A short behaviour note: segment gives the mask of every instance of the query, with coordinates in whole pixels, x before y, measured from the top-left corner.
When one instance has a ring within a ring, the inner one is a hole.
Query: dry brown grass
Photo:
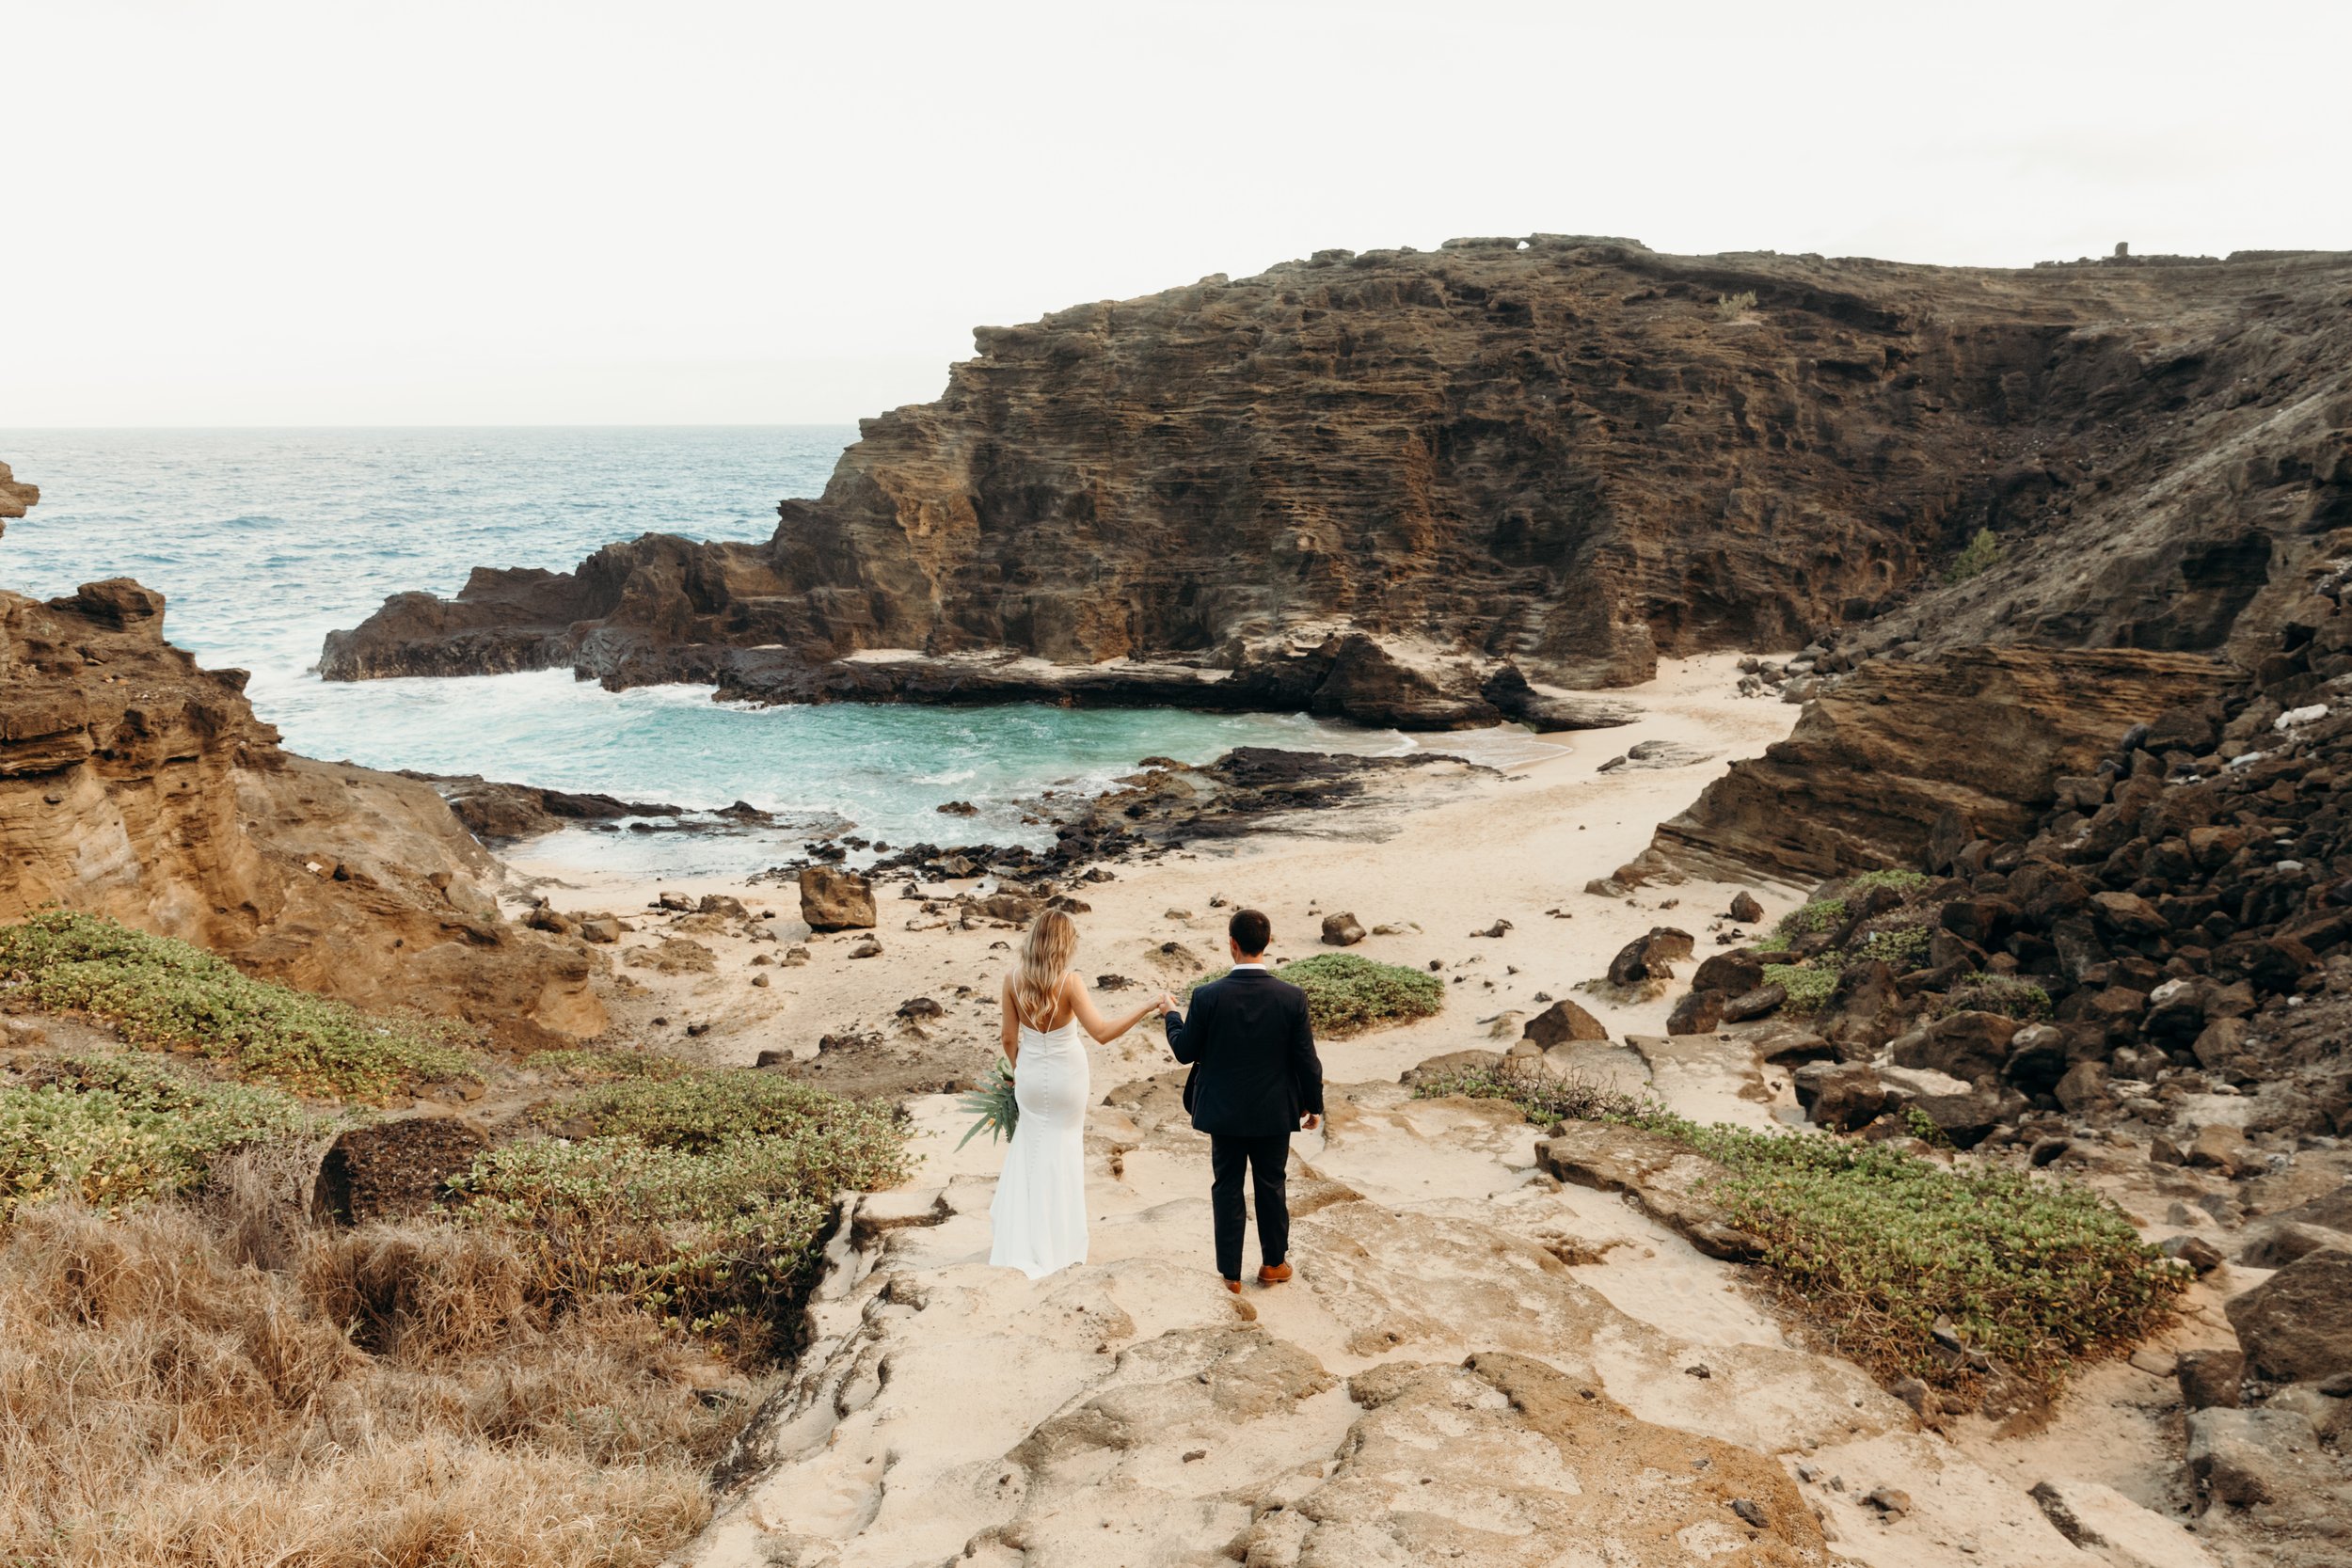
[[[248,1179],[228,1181],[204,1209],[158,1206],[116,1220],[63,1205],[21,1210],[0,1243],[0,1568],[580,1568],[651,1564],[707,1517],[706,1469],[754,1402],[745,1381],[627,1306],[596,1304],[552,1316],[511,1245],[494,1233],[430,1223],[328,1233],[288,1222]],[[715,1413],[696,1392],[717,1386],[737,1397]]]

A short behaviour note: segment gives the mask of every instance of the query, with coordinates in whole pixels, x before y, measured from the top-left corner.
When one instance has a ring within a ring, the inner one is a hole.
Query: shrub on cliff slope
[[[19,1004],[52,1011],[79,1011],[110,1023],[127,1039],[146,1047],[190,1052],[225,1061],[242,1076],[302,1092],[373,1101],[430,1082],[478,1076],[454,1025],[374,1018],[342,1004],[248,977],[219,958],[183,942],[127,928],[101,916],[49,910],[0,930],[0,980]]]
[[[1997,564],[2004,559],[2005,549],[1997,536],[1990,528],[1979,530],[1953,562],[1946,574],[1947,581],[1955,584],[1972,579]]]
[[[1785,1302],[1836,1348],[1886,1378],[1912,1374],[1942,1386],[1963,1386],[1976,1376],[1965,1356],[1938,1342],[1939,1328],[2029,1382],[2056,1386],[2076,1364],[2115,1353],[2146,1336],[2166,1317],[2185,1277],[2139,1239],[2128,1217],[2090,1189],[1994,1166],[1942,1164],[1892,1148],[1810,1132],[1763,1132],[1723,1125],[1701,1127],[1651,1102],[1560,1091],[1538,1071],[1501,1070],[1450,1074],[1422,1083],[1415,1092],[1424,1097],[1456,1094],[1508,1100],[1538,1120],[1552,1121],[1569,1101],[1587,1101],[1578,1115],[1670,1135],[1723,1167],[1710,1191],[1734,1224],[1763,1239],[1764,1260]]]
[[[1319,1037],[1343,1037],[1374,1027],[1431,1016],[1442,1009],[1445,987],[1437,977],[1422,971],[1375,961],[1354,955],[1332,953],[1314,956],[1279,967],[1279,976],[1298,986],[1306,992],[1311,1022]],[[1198,980],[1187,991],[1224,976],[1231,970],[1219,970]]]

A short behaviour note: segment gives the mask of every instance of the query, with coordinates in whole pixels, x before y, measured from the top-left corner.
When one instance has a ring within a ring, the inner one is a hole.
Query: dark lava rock
[[[2328,1247],[2306,1255],[2274,1274],[2261,1285],[2230,1300],[2224,1308],[2236,1333],[2249,1370],[2257,1375],[2281,1382],[2318,1380],[2352,1370],[2352,1252]]]
[[[388,1121],[345,1132],[335,1140],[323,1159],[313,1190],[312,1213],[322,1220],[352,1225],[412,1217],[429,1211],[447,1191],[451,1179],[467,1171],[489,1142],[471,1122],[450,1117],[415,1117]]]
[[[1607,1041],[1609,1036],[1605,1026],[1591,1014],[1573,1002],[1562,1000],[1554,1003],[1544,1011],[1531,1018],[1524,1026],[1523,1037],[1545,1049],[1573,1041]]]

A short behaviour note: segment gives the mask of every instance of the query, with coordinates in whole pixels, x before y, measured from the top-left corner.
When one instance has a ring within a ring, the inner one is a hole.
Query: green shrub
[[[18,1204],[65,1193],[102,1209],[125,1208],[201,1184],[215,1157],[260,1143],[302,1141],[324,1135],[337,1124],[315,1117],[288,1094],[257,1085],[206,1082],[148,1057],[106,1055],[70,1058],[57,1065],[54,1083],[0,1087],[0,1218]]]
[[[672,1079],[691,1070],[691,1065],[679,1058],[651,1052],[601,1049],[562,1049],[532,1053],[523,1065],[539,1071],[557,1073],[576,1083],[596,1083],[627,1078]]]
[[[1866,891],[1881,887],[1890,888],[1906,895],[1930,885],[1933,879],[1919,871],[1900,868],[1883,868],[1862,872],[1850,879],[1846,886],[1851,891]]]
[[[535,1135],[490,1149],[453,1186],[458,1212],[469,1222],[505,1227],[531,1259],[542,1291],[560,1303],[613,1291],[680,1329],[729,1338],[755,1355],[790,1349],[790,1313],[816,1274],[820,1239],[838,1192],[895,1186],[908,1175],[906,1117],[885,1102],[850,1101],[766,1072],[683,1068],[673,1075],[612,1078],[536,1114],[542,1122],[585,1123],[591,1134],[577,1140]]]
[[[1793,964],[1770,964],[1763,966],[1763,979],[1766,984],[1781,986],[1786,993],[1783,1008],[1788,1014],[1801,1016],[1815,1013],[1826,1005],[1835,990],[1838,977],[1836,972],[1814,967],[1809,961]]]
[[[1966,581],[1999,564],[2005,556],[2005,547],[1991,529],[1980,529],[1954,560],[1947,573],[1947,581],[1955,584]]]
[[[1650,1104],[1625,1107],[1599,1101],[1600,1118],[1668,1135],[1720,1163],[1724,1172],[1708,1190],[1733,1223],[1762,1239],[1763,1259],[1783,1299],[1839,1350],[1888,1379],[1911,1374],[1944,1386],[1963,1386],[1976,1374],[1933,1338],[1938,1318],[1946,1318],[1966,1346],[1998,1359],[2019,1377],[2055,1388],[2076,1364],[2120,1351],[2159,1326],[2186,1280],[2184,1274],[2144,1243],[2122,1212],[2090,1189],[2004,1168],[1940,1164],[1884,1147],[1816,1132],[1764,1132],[1721,1125],[1704,1128]],[[1516,1086],[1533,1075],[1505,1069],[1496,1074],[1495,1097],[1549,1111],[1542,1088]],[[1417,1089],[1419,1094],[1479,1092],[1458,1075]]]
[[[497,1227],[523,1250],[535,1275],[534,1290],[561,1307],[615,1293],[671,1325],[697,1334],[726,1334],[753,1352],[782,1350],[788,1336],[785,1309],[803,1293],[819,1262],[818,1243],[831,1212],[834,1191],[799,1182],[791,1172],[808,1152],[787,1139],[749,1136],[700,1153],[660,1148],[626,1137],[580,1141],[534,1136],[498,1147],[480,1156],[470,1171],[452,1181],[463,1220]]]
[[[1720,295],[1714,308],[1719,320],[1728,322],[1737,320],[1744,312],[1754,309],[1757,302],[1757,295],[1752,291],[1744,291],[1735,294]]]
[[[1883,927],[1870,933],[1852,950],[1855,958],[1885,963],[1899,973],[1919,968],[1925,961],[1932,934],[1925,925],[1906,925]]]
[[[103,917],[51,910],[0,929],[0,969],[22,1002],[50,1011],[78,1010],[114,1024],[124,1038],[143,1046],[191,1051],[229,1063],[240,1076],[299,1091],[373,1100],[429,1082],[480,1076],[469,1053],[453,1043],[466,1034],[458,1025],[373,1018],[345,1005],[246,976],[223,959],[183,942],[126,928]]]
[[[685,1069],[675,1076],[626,1078],[596,1085],[535,1113],[543,1125],[585,1123],[594,1138],[628,1137],[657,1147],[701,1153],[749,1136],[774,1136],[804,1142],[850,1170],[865,1170],[882,1149],[897,1149],[904,1139],[904,1117],[886,1102],[851,1101],[777,1074],[749,1069]]]
[[[1428,972],[1375,961],[1346,953],[1319,954],[1281,967],[1279,977],[1297,985],[1306,992],[1311,1021],[1319,1037],[1342,1037],[1383,1024],[1433,1016],[1444,1006],[1444,983]],[[1218,971],[1197,981],[1192,989],[1222,977],[1231,971]]]
[[[1968,977],[1946,994],[1937,1009],[1940,1016],[1961,1011],[1996,1012],[2024,1022],[2049,1019],[2053,1005],[2046,990],[2035,982],[2008,975],[1978,974]]]
[[[1843,897],[1810,901],[1785,915],[1776,927],[1776,937],[1783,944],[1791,943],[1801,936],[1833,930],[1843,925],[1848,917],[1848,903]]]

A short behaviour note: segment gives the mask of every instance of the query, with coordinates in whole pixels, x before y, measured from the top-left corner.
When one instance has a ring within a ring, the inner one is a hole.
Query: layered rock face
[[[205,671],[163,638],[163,595],[119,578],[48,603],[0,592],[0,919],[16,919],[47,903],[91,911],[220,952],[252,973],[367,1006],[462,1015],[519,1044],[597,1032],[605,1022],[586,948],[504,923],[486,889],[496,867],[427,784],[349,766],[324,764],[285,752],[245,698],[243,671]]]
[[[572,572],[480,571],[453,601],[404,594],[322,653],[331,679],[569,665],[610,685],[710,679],[734,695],[783,699],[1057,700],[1296,707],[1431,726],[1521,716],[1530,692],[1641,681],[1661,654],[1797,646],[1821,628],[1865,622],[1898,606],[1981,527],[2016,541],[2010,564],[1968,586],[1945,614],[1889,627],[1881,642],[2013,640],[2204,651],[2276,618],[2277,591],[2352,514],[2352,325],[2341,308],[2352,258],[2294,253],[2186,264],[1985,271],[1762,255],[1663,257],[1630,242],[1541,235],[1450,243],[1441,252],[1340,253],[981,333],[941,400],[867,420],[818,501],[787,501],[766,545],[702,545],[660,534],[606,547]]]
[[[2226,668],[2209,657],[2123,650],[2069,651],[1981,647],[1944,656],[1873,659],[1809,702],[1788,740],[1772,745],[1762,758],[1738,761],[1687,810],[1659,826],[1650,852],[1618,874],[1622,879],[1680,868],[1731,880],[1758,873],[1792,883],[1914,862],[1925,851],[1937,823],[1947,815],[1972,831],[1998,836],[2022,831],[2054,801],[2059,778],[2090,772],[2130,726],[2169,709],[2196,705],[2218,693],[2229,677]]]

